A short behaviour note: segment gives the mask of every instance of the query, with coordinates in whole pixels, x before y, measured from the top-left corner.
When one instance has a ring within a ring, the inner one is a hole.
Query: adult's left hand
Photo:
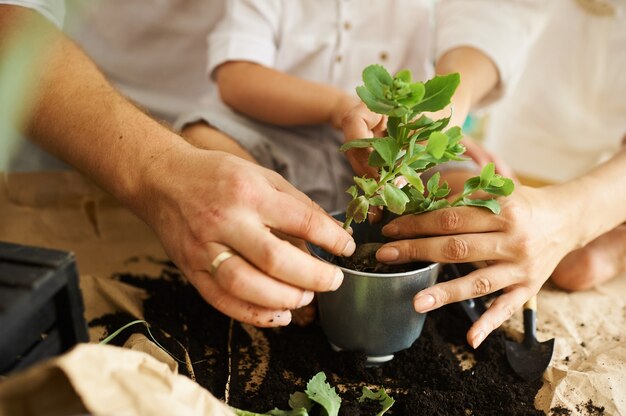
[[[488,310],[469,330],[467,336],[468,342],[475,348],[479,346],[486,336],[503,323],[531,297],[536,294],[563,257],[573,249],[580,236],[576,235],[578,216],[577,205],[556,187],[532,188],[520,186],[511,197],[499,199],[503,210],[498,216],[483,208],[467,207],[449,208],[418,215],[406,215],[391,222],[383,228],[383,234],[388,237],[401,240],[386,244],[377,252],[377,260],[389,263],[405,263],[417,260],[452,263],[485,261],[489,265],[456,280],[437,284],[418,293],[414,299],[414,307],[417,312],[427,312],[447,304],[488,294],[503,289],[504,293],[497,298]]]

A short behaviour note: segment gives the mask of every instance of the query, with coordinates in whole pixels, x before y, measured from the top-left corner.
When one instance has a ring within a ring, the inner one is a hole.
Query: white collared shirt
[[[253,62],[312,81],[329,84],[351,93],[361,82],[361,71],[369,64],[380,63],[393,73],[405,68],[411,69],[416,79],[428,80],[433,74],[434,60],[456,46],[472,46],[486,53],[495,63],[501,76],[500,89],[489,98],[495,98],[514,77],[516,70],[522,63],[524,50],[541,20],[540,2],[533,0],[442,0],[438,2],[427,0],[227,0],[225,16],[209,37],[209,73],[213,74],[216,67],[228,61],[240,60]]]

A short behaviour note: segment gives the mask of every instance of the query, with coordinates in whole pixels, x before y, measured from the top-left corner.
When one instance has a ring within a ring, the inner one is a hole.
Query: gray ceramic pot
[[[337,350],[362,351],[367,355],[369,364],[374,364],[390,360],[394,353],[410,347],[419,336],[424,324],[425,314],[416,313],[413,307],[413,297],[419,291],[434,284],[438,275],[439,263],[422,263],[414,270],[401,273],[369,273],[352,270],[341,267],[344,274],[344,281],[337,291],[318,294],[318,304],[322,328],[332,346]],[[352,225],[355,241],[359,244],[366,242],[385,242],[380,232],[380,226],[373,226],[367,223]],[[309,243],[309,249],[313,255],[325,261],[332,262],[333,256],[316,246]],[[342,215],[338,214],[334,217],[343,221]]]

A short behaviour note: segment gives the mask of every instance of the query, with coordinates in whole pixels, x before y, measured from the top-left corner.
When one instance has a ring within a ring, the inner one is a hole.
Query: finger
[[[312,303],[302,308],[297,309],[292,311],[292,322],[299,326],[305,326],[311,324],[315,319],[317,311],[316,303]]]
[[[447,304],[478,297],[488,294],[509,286],[516,284],[524,279],[524,276],[519,276],[512,274],[511,268],[504,264],[499,264],[476,270],[465,276],[450,281],[437,284],[421,291],[415,296],[413,301],[414,309],[421,314],[438,308]]]
[[[386,118],[369,110],[362,102],[361,104],[349,112],[342,120],[342,128],[344,135],[346,141],[363,138],[369,138],[373,137],[373,132],[383,130],[387,119]]]
[[[289,310],[281,310],[264,308],[245,301],[230,294],[220,287],[207,272],[201,271],[195,271],[188,276],[190,280],[204,299],[216,309],[228,316],[239,321],[261,327],[271,327],[288,325],[291,320],[291,314]]]
[[[384,245],[376,252],[376,259],[381,262],[392,264],[402,264],[414,261],[428,261],[448,263],[472,262],[486,260],[508,260],[514,257],[513,253],[507,250],[506,237],[505,233],[494,232],[494,233],[463,234],[450,236],[428,237],[416,239],[395,241]]]
[[[251,265],[239,255],[234,255],[221,263],[212,276],[219,286],[228,293],[242,300],[271,309],[294,309],[302,307],[310,303],[314,295],[312,291],[306,291],[281,282],[262,273]],[[227,248],[219,244],[210,243],[204,252],[206,257],[204,264],[208,264]]]
[[[317,208],[317,204],[310,200],[303,202],[284,194],[279,193],[259,203],[265,225],[282,233],[308,241],[323,248],[331,254],[349,256],[353,253],[356,246],[350,234],[339,226],[336,221],[325,212]],[[238,224],[237,229],[242,229]]]
[[[404,215],[392,221],[381,229],[384,235],[395,239],[429,235],[444,235],[468,233],[500,231],[505,227],[506,221],[502,215],[494,215],[489,211],[481,208],[473,207],[455,207],[453,208],[447,208],[416,215]]]
[[[371,149],[350,149],[345,153],[346,157],[352,168],[354,172],[357,176],[364,176],[374,178],[378,178],[378,170],[370,166],[368,162],[369,161],[369,157],[372,151]]]
[[[370,206],[370,208],[368,212],[368,222],[371,224],[375,224],[379,223],[382,219],[383,215],[383,211],[382,207],[373,206]]]
[[[514,312],[520,309],[526,301],[534,294],[532,290],[524,286],[520,286],[500,296],[493,302],[489,308],[472,326],[467,334],[467,341],[475,349],[479,346],[490,333],[499,327],[512,316]]]
[[[236,250],[249,262],[261,271],[271,277],[303,290],[310,290],[319,292],[335,290],[339,287],[343,279],[343,274],[339,268],[319,260],[295,247],[286,241],[279,239],[266,228],[261,228],[257,223],[240,223],[227,237],[225,243]],[[240,230],[245,230],[244,235]]]

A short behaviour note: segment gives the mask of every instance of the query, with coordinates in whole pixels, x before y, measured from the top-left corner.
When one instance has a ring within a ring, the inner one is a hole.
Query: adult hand
[[[488,265],[454,281],[437,284],[418,293],[414,299],[415,311],[425,313],[449,303],[477,297],[503,289],[504,293],[497,298],[488,310],[469,330],[467,336],[468,342],[476,349],[487,335],[503,323],[532,296],[537,293],[562,258],[573,249],[581,237],[576,234],[578,217],[573,201],[557,187],[533,188],[521,186],[509,197],[500,199],[502,210],[498,216],[485,209],[472,207],[449,208],[418,215],[409,215],[398,218],[383,228],[383,235],[396,239],[405,239],[386,244],[377,253],[377,260],[393,264],[421,260],[449,263],[485,261]]]
[[[238,320],[260,326],[276,326],[289,324],[292,310],[312,302],[313,292],[336,290],[344,277],[338,268],[318,260],[278,236],[282,234],[310,241],[337,255],[350,255],[356,247],[350,235],[318,206],[276,173],[223,152],[201,150],[185,144],[176,146],[156,160],[144,175],[146,186],[133,208],[157,233],[167,253],[197,289],[203,298],[217,309]],[[211,267],[217,256],[230,249],[235,255],[226,259],[210,274]]]

